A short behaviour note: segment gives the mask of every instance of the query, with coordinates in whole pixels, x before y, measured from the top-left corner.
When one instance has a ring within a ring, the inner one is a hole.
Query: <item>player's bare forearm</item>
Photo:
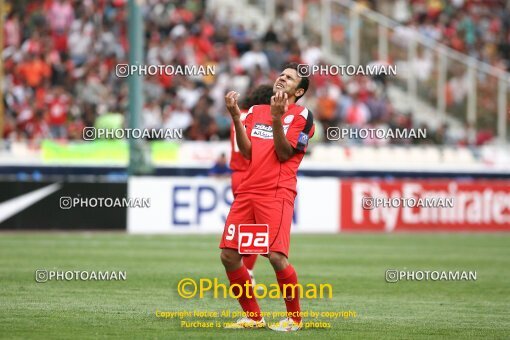
[[[246,134],[245,129],[242,123],[240,118],[241,114],[237,102],[240,94],[234,91],[229,91],[225,97],[225,101],[226,107],[231,116],[235,126],[237,144],[243,157],[247,159],[251,159],[251,143]]]
[[[287,111],[288,107],[288,97],[286,93],[279,91],[271,98],[271,111],[272,117],[273,137],[275,148],[276,153],[278,158],[280,162],[284,162],[291,158],[294,154],[294,150],[293,148],[286,138],[283,130],[283,126],[281,121],[283,114]]]
[[[280,119],[273,119],[272,125],[273,129],[273,139],[277,156],[280,162],[284,162],[291,158],[294,154],[294,149],[285,136],[282,123]]]
[[[246,131],[239,117],[234,117],[233,119],[235,127],[236,139],[238,147],[243,157],[249,160],[251,159],[251,142],[248,137],[246,133]]]

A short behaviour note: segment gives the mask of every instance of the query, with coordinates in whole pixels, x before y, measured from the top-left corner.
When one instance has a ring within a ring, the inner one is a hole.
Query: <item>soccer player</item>
[[[244,178],[250,163],[250,161],[242,156],[236,142],[235,133],[235,126],[232,122],[230,135],[231,143],[231,152],[230,169],[232,170],[231,181],[232,192],[235,198],[237,188]],[[258,104],[270,104],[271,98],[273,94],[273,87],[270,85],[261,85],[251,92],[243,104],[243,109],[241,112],[240,120],[243,125],[249,108]],[[253,286],[257,285],[254,278],[253,268],[257,259],[257,254],[247,255],[243,256],[243,263],[247,269]]]
[[[303,327],[300,312],[298,281],[296,272],[288,260],[290,240],[290,231],[296,193],[297,171],[306,151],[309,138],[313,137],[314,129],[312,113],[307,109],[295,104],[308,90],[309,80],[305,77],[300,77],[297,71],[297,63],[286,64],[273,86],[274,95],[271,99],[271,105],[256,105],[250,108],[243,125],[240,118],[241,114],[237,102],[239,94],[233,91],[229,92],[224,99],[235,126],[237,144],[243,157],[251,160],[246,176],[236,191],[236,196],[229,212],[220,244],[222,261],[231,285],[240,284],[240,290],[233,289],[234,294],[239,295],[238,301],[248,317],[241,318],[227,328],[260,328],[266,326],[251,285],[245,284],[250,282],[249,274],[241,259],[238,249],[238,224],[267,224],[269,228],[269,252],[267,256],[275,271],[277,280],[283,295],[289,317],[270,327],[277,331],[297,331]]]

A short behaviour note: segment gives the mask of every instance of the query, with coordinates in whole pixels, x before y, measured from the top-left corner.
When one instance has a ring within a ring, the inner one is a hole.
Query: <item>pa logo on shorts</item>
[[[238,248],[239,254],[269,254],[269,226],[266,224],[240,224],[238,232]]]

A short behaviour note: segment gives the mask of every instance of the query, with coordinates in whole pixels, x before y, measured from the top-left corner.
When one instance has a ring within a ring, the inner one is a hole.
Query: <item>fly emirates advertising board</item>
[[[476,180],[469,181],[451,180],[341,180],[337,178],[321,178],[299,177],[292,232],[299,233],[373,232],[424,231],[510,231],[510,181],[496,180],[492,181]],[[128,197],[150,198],[150,207],[128,208],[128,232],[140,234],[188,233],[221,233],[233,199],[229,178],[187,177],[133,177],[128,182]]]

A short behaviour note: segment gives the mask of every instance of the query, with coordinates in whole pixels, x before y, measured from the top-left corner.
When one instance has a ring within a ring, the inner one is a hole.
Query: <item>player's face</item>
[[[283,71],[276,80],[273,87],[274,92],[282,91],[286,93],[290,97],[296,97],[302,94],[303,89],[298,89],[298,86],[301,80],[301,79],[298,75],[297,70],[288,68]]]

